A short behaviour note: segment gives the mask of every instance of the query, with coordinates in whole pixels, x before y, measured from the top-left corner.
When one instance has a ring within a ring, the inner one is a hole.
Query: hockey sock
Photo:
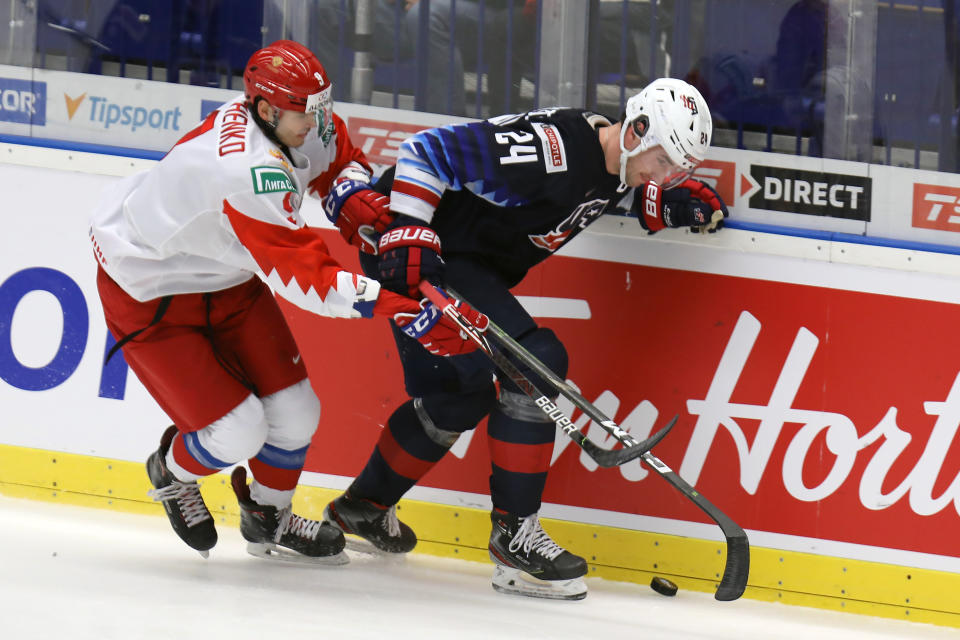
[[[170,473],[181,482],[190,482],[215,473],[231,464],[214,458],[200,443],[195,431],[188,433],[178,433],[173,440],[164,461]]]
[[[396,504],[405,493],[442,458],[449,448],[437,443],[428,436],[414,407],[414,401],[410,400],[396,409],[391,417],[366,465],[350,487],[350,492],[354,497],[368,499],[386,506]]]
[[[301,474],[309,445],[295,450],[287,450],[265,442],[257,456],[249,460],[248,464],[254,479],[250,489],[252,499],[258,503],[284,508],[289,505]]]
[[[491,499],[495,507],[520,516],[525,516],[539,511],[542,496],[552,455],[556,429],[552,423],[525,421],[507,415],[498,407],[491,412],[488,423],[488,440],[492,466],[490,481]]]

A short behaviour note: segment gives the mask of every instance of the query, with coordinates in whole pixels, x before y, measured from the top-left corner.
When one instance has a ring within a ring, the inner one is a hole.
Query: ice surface
[[[960,630],[748,600],[720,604],[708,594],[683,590],[669,599],[644,586],[588,578],[589,596],[581,602],[546,601],[498,594],[490,587],[491,565],[415,554],[396,562],[351,552],[352,563],[338,568],[281,564],[248,556],[237,528],[219,526],[220,541],[206,561],[179,541],[163,516],[145,516],[0,496],[0,637],[19,640],[147,639],[190,640],[293,638],[379,639],[486,638],[554,638],[657,640],[727,639],[825,640],[933,639],[960,637]]]

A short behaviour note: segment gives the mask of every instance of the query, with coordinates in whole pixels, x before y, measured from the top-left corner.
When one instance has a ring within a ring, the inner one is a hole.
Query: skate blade
[[[378,548],[364,538],[349,534],[345,536],[345,549],[349,551],[371,556],[393,563],[401,563],[405,562],[407,553],[394,553],[385,551]]]
[[[585,598],[587,594],[587,588],[582,578],[548,581],[539,579],[518,569],[496,565],[492,581],[492,585],[495,590],[501,593],[548,599],[567,600],[580,600]]]
[[[277,561],[293,564],[310,565],[325,565],[330,566],[343,565],[349,563],[349,557],[342,551],[334,555],[313,557],[304,555],[275,545],[271,543],[258,543],[248,542],[247,551],[250,555],[276,562]]]

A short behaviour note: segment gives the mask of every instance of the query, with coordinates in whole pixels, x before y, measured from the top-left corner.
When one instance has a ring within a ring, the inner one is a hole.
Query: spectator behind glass
[[[459,47],[454,47],[452,59],[450,53],[451,27],[451,0],[431,0],[429,10],[426,111],[466,116],[463,77],[463,63]],[[330,66],[339,70],[342,79],[337,88],[337,99],[351,100],[351,71],[354,50],[351,45],[354,37],[356,8],[354,0],[313,0],[311,11],[310,43],[322,59],[330,61]],[[376,63],[415,60],[420,17],[419,0],[374,0],[372,51]],[[457,39],[472,37],[474,42],[478,24],[476,3],[470,0],[459,0],[456,4],[456,24],[455,35]]]
[[[822,156],[823,118],[826,59],[827,4],[822,0],[800,0],[789,8],[780,26],[775,61],[774,90],[781,96],[785,117],[790,124],[811,136],[809,155]]]
[[[487,0],[481,3],[471,0],[429,0],[426,111],[478,118],[490,114],[522,111],[533,107],[532,96],[521,97],[523,78],[536,82],[538,0]],[[355,29],[355,2],[351,0],[313,0],[310,44],[338,73],[342,79],[335,88],[337,100],[351,100],[350,72],[353,62],[352,40]],[[375,62],[415,61],[420,18],[419,0],[375,0],[372,46]],[[650,7],[647,3],[627,2],[627,45],[626,68],[628,84],[645,84],[664,69],[645,69],[641,62],[649,53]],[[601,2],[599,8],[598,31],[596,35],[600,73],[619,73],[624,11],[621,2]],[[472,99],[468,103],[464,82],[464,70],[486,77],[479,113]],[[661,8],[658,13],[661,24],[669,24],[670,16]]]

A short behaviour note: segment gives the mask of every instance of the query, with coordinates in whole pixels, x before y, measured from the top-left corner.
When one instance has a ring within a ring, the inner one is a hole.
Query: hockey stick
[[[501,351],[493,348],[469,321],[459,311],[452,300],[446,297],[435,287],[425,280],[420,285],[420,291],[477,344],[480,348],[523,392],[530,397],[543,412],[601,467],[611,468],[640,457],[663,439],[676,423],[678,416],[674,417],[667,425],[643,441],[637,441],[562,380],[559,385],[550,380],[556,391],[568,398],[596,423],[623,445],[623,449],[613,450],[603,449],[587,438],[550,398],[550,394],[544,393]],[[545,372],[556,379],[556,375],[534,358],[535,364],[530,366],[546,378]],[[504,331],[491,322],[487,331],[494,331],[512,340]]]
[[[727,601],[738,599],[744,592],[748,582],[750,557],[749,542],[746,533],[740,526],[703,496],[700,492],[684,480],[650,451],[650,446],[638,456],[660,476],[694,503],[718,525],[726,538],[727,556],[723,575],[715,594],[716,600]],[[633,440],[611,421],[606,418],[569,385],[558,377],[547,367],[494,323],[490,321],[486,333],[501,347],[535,371],[560,393],[572,401],[594,420],[619,440],[618,432]],[[428,283],[421,283],[420,290],[464,330],[499,367],[504,362],[514,370],[505,369],[506,373],[526,391],[526,387],[514,378],[514,372],[531,387],[535,388],[503,354],[491,348],[485,339],[459,312],[450,300],[443,297],[436,288]],[[665,428],[643,442],[641,446],[654,439],[659,441],[677,420],[676,415]],[[456,292],[449,290],[451,295],[463,300]],[[583,434],[576,430],[577,435],[589,442]],[[611,429],[603,422],[608,422]],[[536,398],[539,406],[541,401]]]

